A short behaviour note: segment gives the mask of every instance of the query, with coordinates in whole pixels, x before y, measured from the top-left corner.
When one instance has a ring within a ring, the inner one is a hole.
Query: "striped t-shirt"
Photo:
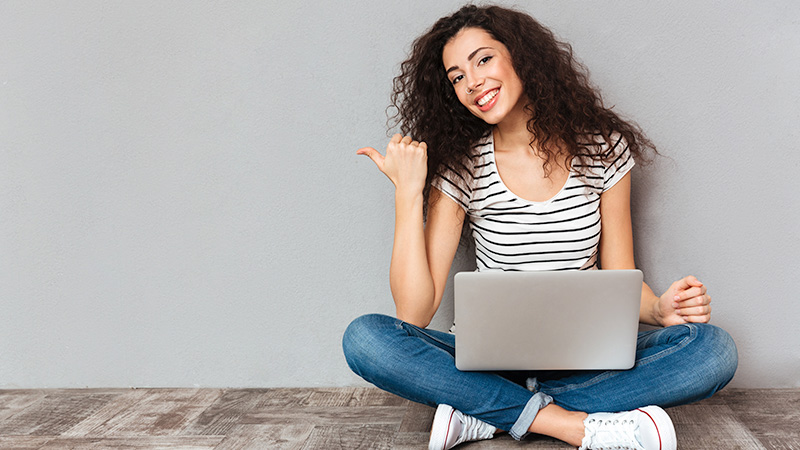
[[[618,182],[635,164],[625,141],[619,134],[612,134],[608,143],[599,135],[587,137],[597,144],[586,146],[589,151],[603,152],[602,161],[596,160],[583,164],[577,158],[573,158],[569,177],[562,189],[550,200],[538,202],[522,199],[510,191],[499,176],[495,161],[492,134],[476,145],[463,170],[459,172],[447,166],[433,181],[432,185],[457,202],[466,212],[475,244],[478,270],[495,269],[511,271],[574,270],[597,269],[601,227],[599,206],[600,194]]]

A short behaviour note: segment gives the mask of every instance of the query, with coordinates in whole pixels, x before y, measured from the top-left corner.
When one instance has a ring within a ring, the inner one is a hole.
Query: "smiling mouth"
[[[499,91],[499,87],[488,92],[476,100],[476,104],[479,106],[484,106],[490,102],[498,93]]]

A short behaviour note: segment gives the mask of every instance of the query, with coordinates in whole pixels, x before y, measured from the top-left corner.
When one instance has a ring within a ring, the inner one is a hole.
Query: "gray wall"
[[[393,227],[392,186],[356,148],[386,145],[385,114],[391,80],[411,41],[437,18],[459,7],[458,1],[210,2],[180,1],[5,1],[0,4],[0,387],[207,386],[337,386],[363,383],[347,370],[340,348],[341,333],[351,319],[365,312],[393,313],[387,277]],[[709,286],[714,299],[714,323],[728,329],[738,342],[741,364],[733,385],[741,387],[800,387],[800,305],[794,285],[800,248],[797,232],[800,125],[800,13],[794,1],[705,2],[573,1],[527,1],[523,7],[572,43],[608,102],[641,124],[666,155],[648,168],[635,170],[633,202],[637,259],[651,285],[660,291],[685,274],[694,273]],[[450,321],[452,306],[446,303],[433,324],[441,329]],[[467,249],[455,266],[471,267]]]

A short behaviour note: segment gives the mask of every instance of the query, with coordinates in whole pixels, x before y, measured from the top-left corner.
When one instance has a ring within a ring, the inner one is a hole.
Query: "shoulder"
[[[605,134],[598,131],[584,133],[577,141],[578,145],[582,147],[585,151],[579,153],[579,156],[591,157],[594,161],[612,161],[619,155],[628,151],[628,146],[627,142],[622,134],[616,131]]]
[[[623,156],[626,155],[630,158],[630,153],[627,142],[621,133],[614,132],[609,134],[602,147],[603,155],[603,160],[613,165]]]
[[[635,164],[632,153],[624,136],[618,132],[603,133],[596,131],[585,133],[578,142],[583,150],[576,155],[577,161],[572,165],[579,170],[581,175],[588,180],[602,181],[602,186],[597,186],[604,191],[610,188],[632,169]]]
[[[442,161],[438,166],[431,185],[459,203],[465,210],[469,209],[473,192],[478,189],[482,179],[481,175],[492,163],[493,159],[491,155],[493,145],[487,138],[483,138],[471,147],[468,153],[447,161]]]
[[[443,161],[438,170],[436,175],[453,181],[459,180],[470,185],[477,171],[489,164],[493,161],[492,153],[493,151],[493,144],[490,136],[486,136],[471,146],[469,152],[449,161]]]
[[[613,130],[611,133],[591,132],[586,133],[578,139],[578,145],[582,148],[576,155],[579,161],[579,166],[590,168],[598,168],[602,167],[605,172],[613,168],[618,168],[628,163],[633,161],[632,155],[627,142],[623,135]]]
[[[609,189],[619,181],[634,167],[635,163],[627,142],[622,134],[617,132],[613,132],[604,138],[604,142],[601,146],[601,160],[603,167],[604,187],[604,191]]]

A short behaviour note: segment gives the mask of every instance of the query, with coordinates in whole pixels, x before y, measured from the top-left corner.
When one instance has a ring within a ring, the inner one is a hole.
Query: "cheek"
[[[459,91],[458,87],[454,86],[453,87],[455,96],[456,96],[458,100],[463,106],[467,107],[469,106],[467,102],[466,94],[463,92],[459,92]]]
[[[520,94],[524,91],[524,87],[522,82],[520,78],[515,74],[517,73],[512,71],[511,74],[513,77],[515,88],[519,90]]]

